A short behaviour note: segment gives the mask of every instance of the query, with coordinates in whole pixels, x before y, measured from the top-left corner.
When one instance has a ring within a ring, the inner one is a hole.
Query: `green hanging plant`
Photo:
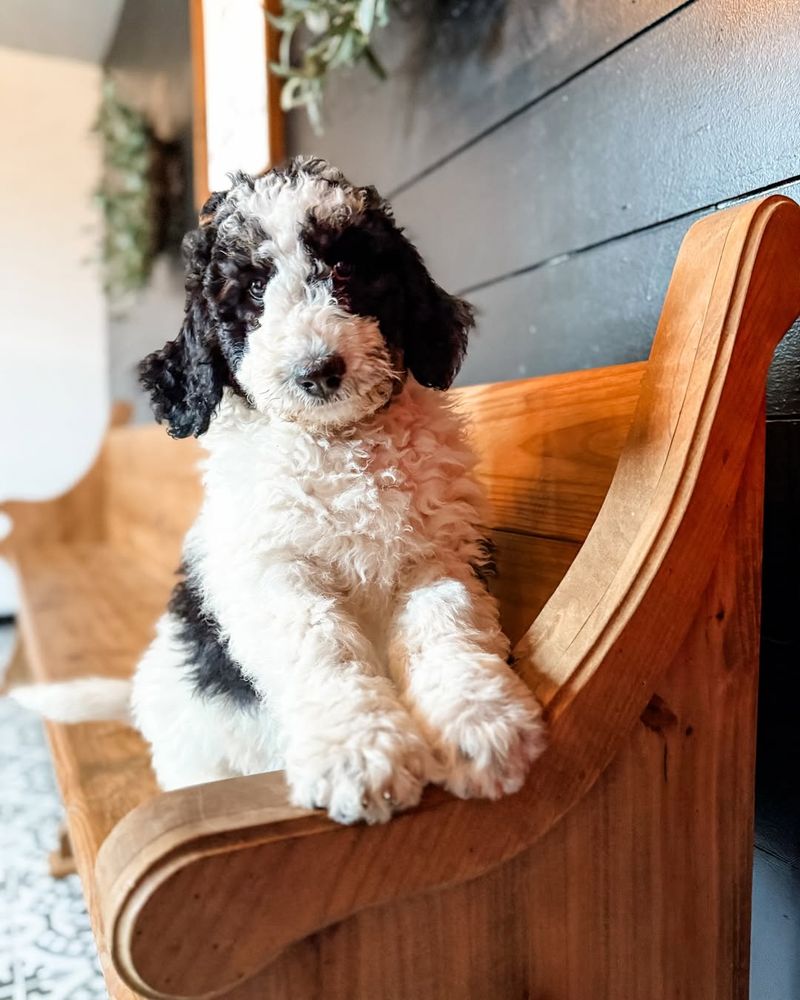
[[[155,223],[151,209],[152,199],[153,135],[143,115],[119,101],[112,81],[107,78],[103,85],[101,106],[95,128],[102,142],[102,177],[96,196],[103,218],[101,253],[104,286],[109,299],[118,305],[128,299],[146,284],[151,272],[155,253]]]
[[[185,189],[184,167],[179,143],[163,141],[157,138],[143,114],[122,102],[111,79],[106,78],[103,85],[101,104],[94,130],[99,136],[102,144],[102,169],[101,182],[95,196],[101,210],[103,223],[100,256],[105,291],[115,312],[122,313],[149,280],[155,259],[165,249],[179,244],[183,220],[182,212]]]
[[[281,94],[281,105],[284,111],[304,106],[317,133],[322,131],[321,108],[325,82],[329,72],[338,68],[354,66],[364,60],[381,79],[387,76],[370,44],[375,29],[389,24],[389,0],[283,0],[282,11],[279,15],[268,14],[270,21],[281,33],[278,62],[270,64],[272,71],[285,79]],[[293,48],[300,60],[293,62]],[[298,34],[302,36],[302,44],[297,43]]]

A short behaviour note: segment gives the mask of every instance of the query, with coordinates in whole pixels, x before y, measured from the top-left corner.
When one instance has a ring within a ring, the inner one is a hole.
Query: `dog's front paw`
[[[408,715],[397,713],[397,717],[378,721],[353,721],[351,733],[335,732],[303,741],[303,745],[290,748],[287,754],[286,769],[292,804],[308,808],[325,808],[333,820],[346,824],[362,821],[377,823],[387,821],[393,813],[415,806],[419,801],[426,778],[432,767],[430,750]]]
[[[480,687],[464,696],[456,694],[444,711],[437,713],[436,733],[430,733],[434,753],[444,772],[442,783],[450,792],[462,798],[482,797],[493,799],[516,792],[522,787],[531,764],[544,748],[544,731],[540,708],[527,686],[503,664],[495,676],[486,677]]]

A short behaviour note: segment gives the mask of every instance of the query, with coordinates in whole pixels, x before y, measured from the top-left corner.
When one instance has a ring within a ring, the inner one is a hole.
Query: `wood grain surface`
[[[455,393],[457,408],[468,415],[471,439],[480,458],[478,474],[488,489],[493,524],[494,528],[581,543],[586,538],[610,485],[639,396],[645,364],[638,364],[511,382],[463,388]]]

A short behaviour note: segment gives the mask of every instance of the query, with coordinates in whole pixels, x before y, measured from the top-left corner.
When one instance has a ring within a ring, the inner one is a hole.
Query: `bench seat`
[[[764,382],[773,347],[800,310],[800,208],[785,198],[770,198],[711,216],[693,227],[681,250],[649,362],[460,390],[453,398],[469,416],[489,497],[501,572],[494,585],[522,675],[544,703],[550,742],[520,793],[495,803],[458,801],[437,789],[427,789],[420,807],[380,827],[338,827],[318,812],[291,807],[281,773],[238,778],[163,794],[156,790],[145,745],[131,729],[118,723],[47,725],[74,849],[112,996],[271,998],[467,998],[545,996],[558,1000],[671,1000],[676,996],[746,997],[763,475]],[[2,549],[19,567],[25,651],[38,681],[94,674],[129,676],[168,597],[183,535],[199,503],[195,442],[170,442],[158,428],[111,429],[95,466],[67,496],[43,505],[7,504],[15,528]]]

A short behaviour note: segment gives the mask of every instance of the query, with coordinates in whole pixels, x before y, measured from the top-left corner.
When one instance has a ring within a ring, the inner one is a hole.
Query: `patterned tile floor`
[[[6,699],[0,697],[0,1000],[24,1000],[41,997],[50,1000],[102,1000],[108,996],[100,970],[79,881],[75,875],[57,881],[49,875],[47,857],[56,844],[62,810],[55,783],[41,721]],[[9,642],[6,630],[0,630],[0,675],[5,661]]]

